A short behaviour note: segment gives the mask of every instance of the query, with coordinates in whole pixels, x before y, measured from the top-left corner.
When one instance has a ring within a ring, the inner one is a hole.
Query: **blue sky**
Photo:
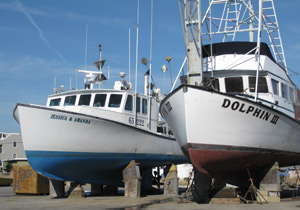
[[[108,59],[103,71],[106,73],[109,62],[111,67],[111,83],[106,83],[104,87],[109,88],[113,86],[113,81],[118,80],[118,73],[122,71],[128,73],[128,32],[131,27],[131,76],[135,71],[135,53],[137,0],[75,0],[0,0],[0,130],[4,132],[20,132],[19,126],[13,118],[13,109],[17,103],[29,103],[45,105],[48,94],[53,94],[54,76],[57,81],[57,88],[61,85],[69,86],[70,76],[72,80],[72,86],[76,87],[76,69],[84,69],[85,63],[85,50],[86,24],[88,24],[87,57],[87,69],[96,70],[93,64],[98,58],[98,45],[102,44],[103,58]],[[160,69],[163,64],[167,64],[165,57],[169,55],[172,57],[171,65],[173,81],[174,80],[185,56],[185,51],[178,4],[178,0],[154,0],[153,39],[153,46],[152,69],[155,81],[163,90],[163,74]],[[300,12],[300,0],[275,0],[276,9],[287,61],[289,68],[299,73],[300,55]],[[140,0],[139,48],[139,61],[143,56],[149,58],[150,44],[150,0]],[[139,80],[138,87],[142,89],[142,80],[146,67],[138,63]],[[77,81],[77,88],[83,88],[83,75],[78,74]],[[166,90],[170,90],[169,70],[166,75]],[[298,77],[292,79],[298,84]],[[207,3],[203,0],[203,9]],[[131,81],[135,81],[132,75]]]

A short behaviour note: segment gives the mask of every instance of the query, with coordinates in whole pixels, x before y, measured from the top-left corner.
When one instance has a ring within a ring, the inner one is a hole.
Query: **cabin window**
[[[242,77],[234,77],[230,78],[225,78],[225,82],[226,92],[229,93],[242,93],[244,90],[243,86],[243,82]]]
[[[96,107],[104,107],[105,105],[106,97],[108,96],[105,94],[96,94],[94,101],[94,102],[93,106]]]
[[[289,87],[290,101],[294,104],[296,104],[296,101],[295,92],[294,88],[290,87]]]
[[[2,152],[2,145],[0,145],[0,155]],[[0,160],[0,162],[1,162],[1,161]]]
[[[75,105],[76,99],[76,95],[72,95],[74,96],[68,96],[65,98],[64,105],[66,106],[70,106]]]
[[[17,147],[17,142],[15,140],[13,143],[13,147]]]
[[[128,95],[127,98],[125,106],[125,110],[130,111],[132,111],[133,105],[133,101],[132,103],[133,99],[133,96],[132,95]]]
[[[107,106],[115,108],[121,107],[120,106],[122,98],[122,95],[120,94],[111,94],[109,102],[109,105]]]
[[[60,104],[61,98],[55,98],[57,99],[52,99],[50,102],[50,106],[59,106]]]
[[[276,95],[279,95],[279,82],[273,79],[271,80],[272,82],[273,93]]]
[[[2,139],[6,138],[6,135],[4,133],[0,133],[0,139]]]
[[[79,105],[84,105],[89,106],[91,98],[91,95],[89,94],[87,95],[81,95],[79,100],[79,104],[77,105],[81,106]]]
[[[281,84],[281,96],[286,99],[288,100],[288,90],[287,85],[286,85],[282,83]]]
[[[212,81],[212,85],[215,91],[220,91],[219,83],[219,79],[213,79]]]
[[[147,99],[142,99],[142,112],[143,114],[147,114]]]
[[[140,113],[140,97],[137,97],[136,100],[136,112],[139,113]]]
[[[15,159],[17,158],[17,154],[12,154],[12,158]]]
[[[268,93],[268,91],[267,82],[265,77],[259,77],[258,80],[258,93]],[[256,77],[249,77],[249,86],[250,92],[255,92],[256,82]]]

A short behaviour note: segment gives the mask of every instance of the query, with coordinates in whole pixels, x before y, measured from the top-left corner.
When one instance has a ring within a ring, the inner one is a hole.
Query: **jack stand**
[[[249,180],[251,183],[244,197],[240,196],[240,197],[242,200],[248,202],[246,203],[250,203],[250,201],[246,199],[246,198],[249,192],[250,193],[252,200],[253,203],[253,195],[258,204],[263,204],[263,201],[262,203],[261,198],[263,198],[265,202],[265,203],[269,203],[268,202],[259,191],[258,191],[253,182],[253,179],[250,174],[249,168],[247,168],[247,171],[249,176]],[[259,197],[258,195],[259,193]]]
[[[191,172],[189,176],[187,185],[187,189],[184,194],[180,197],[180,201],[177,203],[183,203],[183,200],[186,196],[186,201],[184,202],[188,202],[190,199],[191,201],[190,197],[192,188],[193,188],[194,182],[194,172]]]

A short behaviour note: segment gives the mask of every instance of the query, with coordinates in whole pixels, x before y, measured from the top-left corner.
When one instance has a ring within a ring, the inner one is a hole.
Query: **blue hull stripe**
[[[122,186],[122,171],[131,160],[134,160],[140,164],[141,172],[154,167],[167,165],[172,163],[177,164],[186,163],[188,162],[185,156],[166,155],[156,154],[144,154],[122,153],[95,153],[73,152],[64,152],[42,151],[30,151],[26,150],[26,155],[31,166],[38,172],[50,178],[66,181],[74,181],[82,183],[100,184]]]

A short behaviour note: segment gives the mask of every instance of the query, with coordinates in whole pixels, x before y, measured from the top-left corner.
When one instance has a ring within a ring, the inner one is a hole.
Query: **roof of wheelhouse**
[[[214,56],[222,55],[227,54],[246,54],[257,46],[257,42],[223,42],[221,43],[216,43],[212,44],[212,52],[214,53],[211,53],[211,48],[210,44],[206,45],[204,45],[202,49],[203,55],[203,57],[208,57],[212,54]],[[272,61],[276,62],[273,56],[272,55],[270,50],[267,44],[262,42],[261,47],[260,54],[268,56]],[[255,54],[256,50],[253,50],[250,54]]]

